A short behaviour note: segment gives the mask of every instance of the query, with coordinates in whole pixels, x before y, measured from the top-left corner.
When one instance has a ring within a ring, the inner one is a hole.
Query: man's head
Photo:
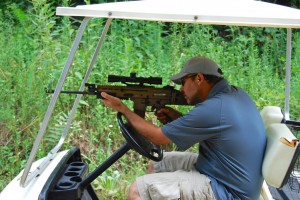
[[[202,102],[207,99],[209,92],[213,87],[216,83],[223,79],[221,70],[217,64],[213,61],[207,58],[202,56],[197,56],[199,57],[194,57],[188,60],[184,65],[180,73],[173,75],[170,79],[177,84],[181,84],[181,91],[185,97],[188,103],[192,105]]]

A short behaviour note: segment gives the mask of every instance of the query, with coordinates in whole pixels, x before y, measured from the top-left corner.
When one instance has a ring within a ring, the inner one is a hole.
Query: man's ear
[[[197,82],[201,83],[202,82],[205,80],[203,74],[202,73],[198,73],[196,79],[197,77]]]

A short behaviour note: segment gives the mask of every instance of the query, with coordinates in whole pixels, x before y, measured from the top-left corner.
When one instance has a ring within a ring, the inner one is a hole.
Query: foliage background
[[[135,21],[125,21],[114,20],[91,76],[89,83],[107,84],[107,74],[127,75],[131,72],[137,72],[138,76],[158,76],[163,77],[164,85],[172,84],[167,80],[169,76],[179,71],[185,60],[194,55],[205,55],[215,60],[221,65],[226,77],[231,84],[240,86],[246,90],[255,101],[259,110],[268,105],[276,105],[284,108],[285,73],[285,45],[286,31],[281,29],[265,28],[231,27],[200,25],[159,23]],[[51,98],[51,94],[46,94],[45,89],[54,89],[71,47],[77,29],[81,19],[71,19],[64,17],[55,16],[55,9],[57,5],[63,6],[95,3],[107,1],[73,1],[61,0],[57,1],[37,0],[23,1],[19,0],[14,3],[4,0],[0,5],[0,86],[2,90],[0,94],[0,191],[24,167],[48,104]],[[91,170],[95,168],[124,143],[115,119],[116,113],[102,106],[99,100],[91,96],[84,96],[81,101],[63,150],[75,145],[79,146],[85,160],[89,165]],[[128,185],[139,175],[143,174],[148,161],[132,151],[131,151],[95,181],[94,185],[100,197],[106,199],[124,199]],[[101,19],[94,19],[90,23],[78,50],[76,58],[64,86],[65,90],[77,90],[84,75],[105,22]],[[36,158],[42,158],[57,143],[75,97],[71,95],[60,95],[59,101]],[[298,102],[300,98],[300,41],[299,30],[294,30],[293,35],[293,51],[292,68],[291,119],[300,120],[300,107]],[[284,1],[291,6],[299,7],[299,1]],[[147,113],[147,119],[157,123],[151,113]]]

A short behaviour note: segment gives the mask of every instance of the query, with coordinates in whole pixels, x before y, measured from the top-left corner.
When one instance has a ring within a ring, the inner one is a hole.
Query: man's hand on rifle
[[[158,120],[163,124],[165,124],[174,120],[182,116],[182,115],[183,114],[178,111],[170,107],[164,107],[160,109],[156,111],[155,110],[155,114]]]
[[[127,111],[129,108],[118,98],[110,95],[105,92],[101,92],[101,96],[103,97],[102,101],[104,105],[113,109],[119,112],[124,113],[126,109]]]

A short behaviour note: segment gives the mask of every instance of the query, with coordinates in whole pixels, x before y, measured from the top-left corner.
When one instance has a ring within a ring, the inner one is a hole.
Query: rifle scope
[[[145,84],[143,83],[154,84],[162,84],[162,78],[160,77],[136,77],[136,73],[131,73],[130,76],[122,76],[112,75],[108,75],[108,82],[114,82],[131,83],[139,83],[141,85]]]

